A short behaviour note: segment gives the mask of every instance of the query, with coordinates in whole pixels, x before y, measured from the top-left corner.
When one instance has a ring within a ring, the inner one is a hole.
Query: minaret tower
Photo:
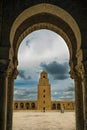
[[[38,110],[44,111],[51,110],[51,93],[49,81],[47,74],[44,70],[43,72],[41,72],[38,86]]]

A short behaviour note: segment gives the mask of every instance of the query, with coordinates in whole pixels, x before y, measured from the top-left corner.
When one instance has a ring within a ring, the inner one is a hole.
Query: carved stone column
[[[83,80],[84,94],[84,130],[87,130],[87,61],[85,61],[82,65],[82,74]]]
[[[7,67],[1,64],[0,65],[0,130],[6,130],[6,125],[7,115],[6,117],[7,113],[7,92],[8,84],[8,80],[6,70],[5,68]]]
[[[11,70],[13,71],[9,74],[8,79],[8,87],[7,98],[8,96],[7,103],[7,126],[6,130],[12,130],[12,126],[13,112],[13,101],[14,87],[14,80],[16,77],[18,73],[17,70]]]
[[[84,130],[84,118],[83,105],[83,96],[82,83],[80,82],[82,82],[80,78],[76,78],[78,79],[75,79],[75,97],[76,111],[76,130]]]
[[[79,73],[74,73],[73,76],[75,83],[75,105],[76,119],[76,130],[84,130],[84,118],[83,105],[83,94],[82,81],[81,77],[77,74]]]

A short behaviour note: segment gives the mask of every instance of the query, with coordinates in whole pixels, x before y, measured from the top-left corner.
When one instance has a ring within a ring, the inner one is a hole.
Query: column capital
[[[15,79],[16,79],[17,75],[18,75],[18,71],[17,68],[8,68],[7,72],[6,73],[8,78]]]
[[[9,60],[3,59],[1,59],[0,62],[0,77],[1,77],[5,76],[10,77],[15,79],[17,77],[18,73],[18,71],[16,67],[15,68],[13,62],[8,59]]]
[[[80,65],[77,66],[80,68],[80,72],[81,71],[86,74],[87,74],[87,61],[82,61]]]
[[[84,81],[84,77],[87,78],[87,61],[84,61],[82,62],[76,66],[76,69],[81,76]]]
[[[16,78],[18,74],[18,70],[15,68],[12,73],[12,78],[15,79],[16,79]]]
[[[80,80],[81,82],[82,79],[81,74],[78,72],[80,71],[74,70],[75,71],[71,70],[70,72],[71,78],[75,79],[76,80]]]

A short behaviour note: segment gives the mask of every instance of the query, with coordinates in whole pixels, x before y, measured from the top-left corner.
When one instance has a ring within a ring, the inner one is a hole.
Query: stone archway
[[[34,109],[35,109],[36,105],[35,107],[35,103],[32,102],[31,104],[31,108]]]
[[[26,110],[30,109],[30,103],[26,103],[25,106]]]
[[[57,109],[60,110],[61,108],[61,106],[59,102],[57,105]]]
[[[18,62],[17,60],[17,56],[18,48],[21,42],[24,38],[26,36],[33,31],[38,29],[42,29],[44,28],[49,29],[57,33],[63,37],[66,42],[69,49],[70,55],[70,62],[71,72],[70,72],[73,78],[76,79],[75,75],[76,76],[77,75],[77,79],[79,79],[76,70],[75,66],[76,68],[77,62],[78,60],[76,56],[80,49],[81,41],[81,36],[79,28],[77,24],[74,19],[73,19],[71,15],[70,15],[64,10],[56,6],[48,4],[41,4],[37,5],[27,9],[19,15],[13,24],[12,28],[11,29],[10,38],[11,46],[13,47],[14,53],[15,61]],[[82,96],[82,90],[83,89],[79,88],[79,91],[77,87],[76,93],[76,119],[77,129],[82,130],[83,128],[83,105],[80,104],[83,104],[83,100],[81,94]],[[78,85],[76,85],[77,86],[78,88]],[[81,112],[82,110],[82,114]],[[80,99],[82,100],[79,100]]]
[[[20,103],[20,109],[24,109],[24,103]]]
[[[52,105],[52,109],[55,110],[56,110],[56,104],[54,102]]]
[[[15,20],[11,28],[10,35],[10,45],[11,47],[9,51],[9,55],[10,63],[8,59],[8,61],[2,61],[3,63],[7,65],[8,66],[4,66],[4,71],[6,68],[6,73],[4,74],[8,75],[8,78],[7,78],[3,75],[4,79],[0,81],[2,85],[2,87],[4,83],[4,88],[2,92],[0,90],[0,94],[4,96],[4,99],[2,96],[1,101],[1,103],[3,106],[1,117],[3,117],[1,120],[0,125],[2,126],[1,130],[12,130],[12,99],[11,101],[13,94],[13,82],[18,72],[17,73],[17,69],[18,59],[17,58],[18,48],[21,42],[25,37],[26,36],[33,31],[37,30],[38,29],[43,29],[43,28],[51,30],[57,33],[62,36],[66,43],[69,49],[70,55],[70,63],[71,71],[70,73],[72,77],[75,81],[75,89],[76,97],[75,95],[76,105],[76,130],[87,130],[87,127],[84,127],[84,119],[85,121],[85,126],[87,122],[87,98],[86,93],[87,87],[86,89],[87,80],[82,81],[82,79],[86,76],[85,73],[87,71],[86,64],[81,64],[83,53],[81,49],[81,36],[79,28],[76,22],[70,14],[61,8],[57,6],[51,4],[47,4],[43,3],[45,4],[39,4],[31,7],[23,11]],[[85,106],[83,110],[83,95],[84,96],[84,100]],[[6,98],[7,96],[7,92],[6,94],[7,89],[8,87],[8,98]],[[84,95],[82,90],[82,88],[84,85]],[[5,104],[2,103],[4,102]],[[78,88],[79,86],[79,90]]]
[[[14,107],[15,110],[18,109],[18,103],[16,103],[15,102]]]

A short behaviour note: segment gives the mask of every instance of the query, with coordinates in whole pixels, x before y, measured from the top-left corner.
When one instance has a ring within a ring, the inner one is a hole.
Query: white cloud
[[[57,95],[58,93],[59,92],[54,92],[54,95]]]
[[[35,63],[38,66],[40,63],[41,62],[45,61],[46,62],[52,61],[53,59],[57,58],[57,60],[62,61],[60,60],[65,60],[67,56],[67,59],[69,59],[69,54],[68,49],[65,42],[64,41],[60,36],[55,33],[51,31],[43,30],[45,31],[40,30],[39,31],[31,33],[31,35],[27,36],[25,40],[21,43],[19,50],[18,56],[19,62],[19,67],[24,68],[28,68],[30,65],[30,67],[34,65]],[[26,47],[26,44],[27,38],[29,42],[29,43],[28,42]],[[29,48],[28,46],[29,45]]]
[[[14,100],[37,100],[37,92],[36,88],[28,87],[30,88],[23,87],[17,88],[19,87],[15,87],[14,92]]]

